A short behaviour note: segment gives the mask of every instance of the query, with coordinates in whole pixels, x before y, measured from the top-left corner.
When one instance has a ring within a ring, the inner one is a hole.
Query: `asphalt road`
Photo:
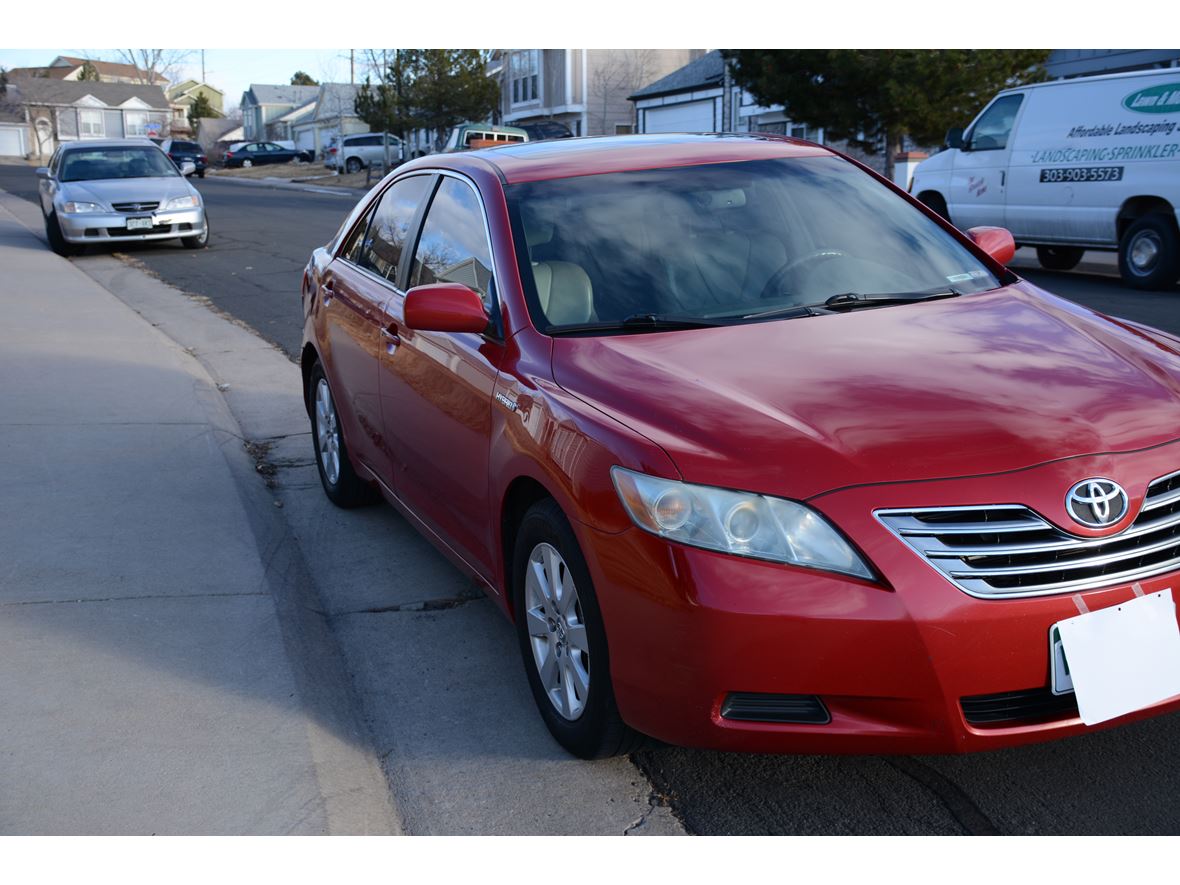
[[[960,757],[842,757],[754,756],[665,748],[638,753],[632,758],[693,832],[705,834],[868,834],[923,833],[1086,834],[1180,834],[1180,773],[1173,748],[1180,744],[1180,713],[1052,744]],[[214,228],[211,249],[189,253],[172,244],[144,246],[133,253],[163,279],[187,291],[204,296],[294,355],[300,336],[298,276],[311,250],[330,237],[356,198],[242,186],[208,179],[195,183],[205,196]],[[1097,309],[1180,333],[1180,291],[1140,293],[1120,287],[1110,255],[1090,255],[1079,271],[1058,273],[1035,269],[1035,259],[1024,250],[1013,266],[1044,288]],[[0,167],[0,188],[35,200],[35,183],[28,167]]]

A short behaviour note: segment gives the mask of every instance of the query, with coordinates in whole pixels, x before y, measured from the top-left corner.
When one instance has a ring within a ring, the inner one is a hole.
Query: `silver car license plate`
[[[153,226],[153,219],[149,217],[141,217],[137,218],[128,218],[126,222],[128,230],[150,230]]]

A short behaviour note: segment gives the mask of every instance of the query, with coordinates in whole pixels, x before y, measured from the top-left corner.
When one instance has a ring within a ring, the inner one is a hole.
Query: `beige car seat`
[[[592,283],[586,272],[580,265],[565,261],[531,261],[534,281],[541,308],[547,320],[554,325],[568,325],[590,322],[594,316]],[[525,228],[526,242],[530,248],[551,242],[555,226],[550,222],[525,216]]]

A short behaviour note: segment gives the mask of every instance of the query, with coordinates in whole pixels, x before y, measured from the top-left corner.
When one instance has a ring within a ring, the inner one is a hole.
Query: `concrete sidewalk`
[[[284,563],[283,586],[297,586],[282,540],[286,527],[272,497],[256,476],[224,397],[199,362],[69,262],[58,257],[0,206],[0,630],[0,834],[77,834],[392,833],[401,828],[367,733],[353,713],[350,682],[326,639],[300,620],[298,599],[285,604],[272,593],[275,562]]]

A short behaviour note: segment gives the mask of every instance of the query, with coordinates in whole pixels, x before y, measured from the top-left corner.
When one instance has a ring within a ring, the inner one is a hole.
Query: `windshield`
[[[838,157],[807,157],[614,173],[516,184],[505,188],[521,241],[521,269],[535,324],[546,332],[566,326],[616,326],[629,319],[659,317],[727,323],[768,319],[795,306],[819,305],[836,295],[944,295],[975,293],[998,287],[999,281],[981,262],[930,219],[854,165]]]
[[[170,177],[178,175],[176,167],[166,155],[156,148],[138,147],[121,147],[117,148],[83,149],[67,151],[62,158],[60,180],[64,182],[69,181],[163,177]]]

